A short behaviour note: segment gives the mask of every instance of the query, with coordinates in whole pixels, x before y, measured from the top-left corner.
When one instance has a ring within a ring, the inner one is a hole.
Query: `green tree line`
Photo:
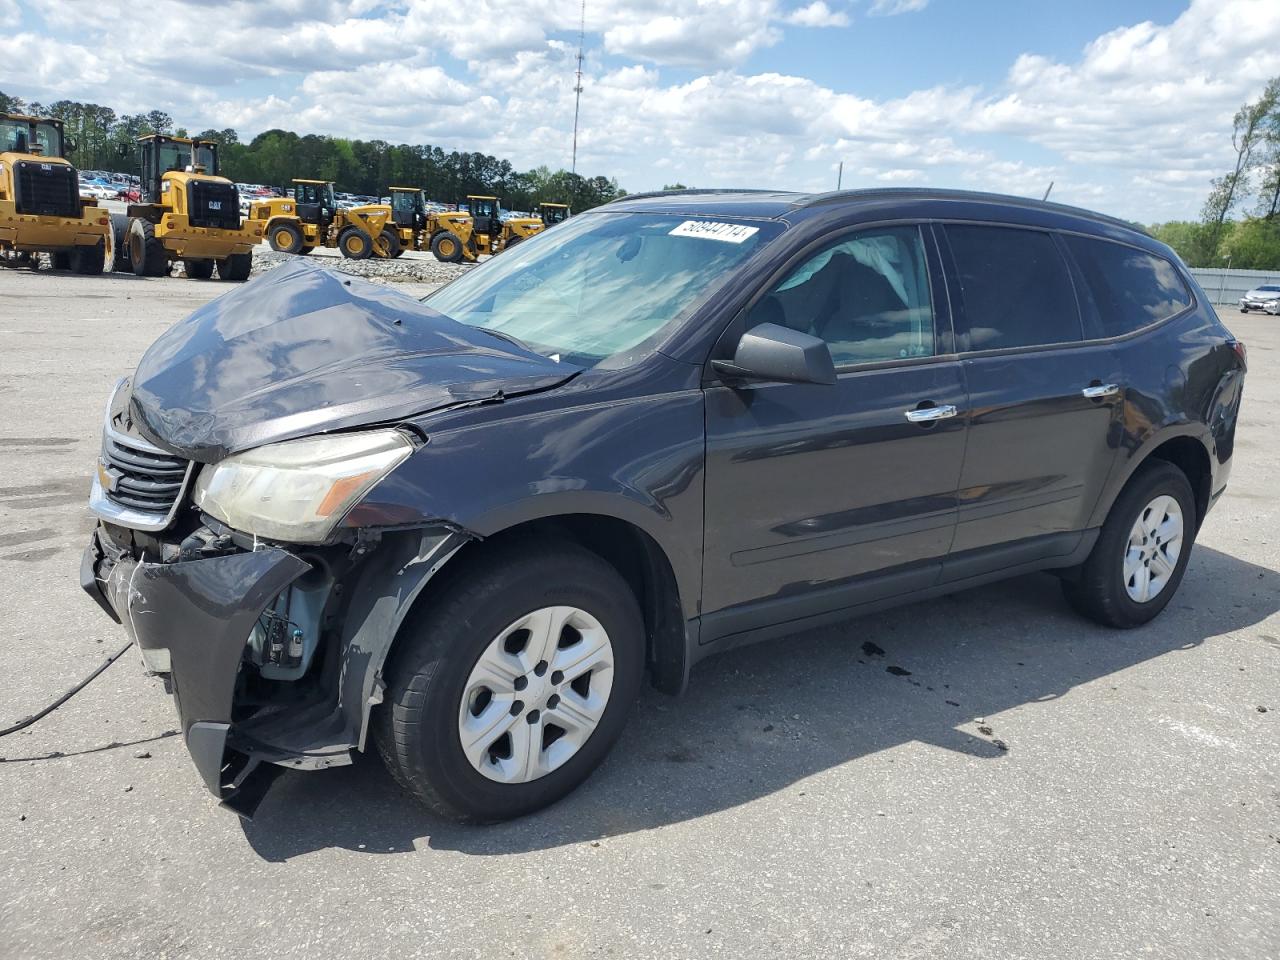
[[[1152,235],[1173,247],[1189,266],[1271,270],[1280,270],[1280,76],[1269,82],[1258,99],[1241,107],[1233,118],[1232,143],[1235,158],[1230,170],[1214,180],[1198,221],[1174,221],[1150,226]]]
[[[531,210],[543,201],[566,203],[578,212],[626,195],[615,179],[603,176],[588,177],[542,166],[526,171],[517,171],[510,161],[479,152],[449,150],[429,145],[392,144],[381,140],[357,140],[271,129],[244,143],[234,129],[197,131],[195,136],[218,141],[221,173],[234,181],[284,186],[294,177],[333,180],[338,190],[363,195],[385,195],[388,185],[423,187],[432,200],[457,203],[469,194],[497,195],[509,209]],[[75,142],[67,157],[77,168],[129,173],[138,173],[136,139],[147,132],[192,136],[163,111],[123,115],[106,106],[63,99],[49,104],[27,102],[0,92],[0,111],[55,117],[63,120],[68,139]]]

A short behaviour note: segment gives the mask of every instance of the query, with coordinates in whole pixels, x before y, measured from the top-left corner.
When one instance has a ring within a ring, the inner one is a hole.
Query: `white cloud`
[[[816,0],[806,6],[797,9],[786,15],[784,19],[789,24],[808,27],[844,27],[849,25],[850,21],[848,14],[840,11],[834,11],[822,0]]]
[[[916,12],[922,10],[929,4],[930,0],[875,0],[869,12],[874,16],[892,16],[910,12]]]
[[[1272,0],[1195,0],[1171,23],[1138,22],[1101,34],[1071,58],[1027,52],[1010,62],[1001,81],[983,86],[944,83],[890,98],[865,96],[854,73],[844,89],[755,66],[774,47],[806,34],[785,27],[842,27],[850,20],[837,0],[621,0],[589,11],[578,169],[616,175],[631,190],[672,182],[828,189],[842,160],[846,186],[889,182],[963,185],[1040,196],[1051,179],[1056,197],[1148,221],[1195,213],[1212,177],[1228,163],[1230,116],[1278,70],[1280,4]],[[21,87],[6,76],[5,92],[48,102],[63,97],[95,101],[127,112],[160,107],[189,129],[234,126],[247,138],[269,127],[487,152],[510,158],[518,167],[567,165],[570,150],[578,6],[561,0],[476,0],[456,5],[434,0],[232,0],[214,7],[196,0],[154,0],[147,12],[147,43],[139,44],[134,0],[97,0],[90,20],[77,0],[45,0],[25,6],[24,32],[0,36],[0,63],[24,62]],[[925,7],[923,0],[876,0],[866,10],[885,15]],[[857,29],[875,30],[876,22],[863,19]]]

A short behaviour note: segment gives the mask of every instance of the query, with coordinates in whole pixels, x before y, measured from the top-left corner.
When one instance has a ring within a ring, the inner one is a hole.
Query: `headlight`
[[[344,515],[370,488],[410,455],[414,446],[397,430],[380,430],[357,433],[332,435],[275,443],[235,455],[201,470],[193,491],[194,502],[207,513],[237,530],[267,538],[300,543],[322,543]]]

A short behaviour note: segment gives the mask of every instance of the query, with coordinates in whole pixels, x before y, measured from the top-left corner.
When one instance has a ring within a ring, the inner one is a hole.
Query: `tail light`
[[[1247,347],[1242,341],[1234,339],[1229,342],[1233,351],[1239,359],[1242,370],[1247,370]]]

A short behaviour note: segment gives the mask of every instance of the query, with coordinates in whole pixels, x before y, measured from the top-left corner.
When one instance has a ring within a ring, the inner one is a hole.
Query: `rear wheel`
[[[63,271],[71,269],[71,251],[59,251],[51,254],[51,268],[55,270],[61,270]]]
[[[273,250],[290,254],[297,254],[304,248],[304,237],[298,226],[288,221],[272,224],[269,230],[269,244]]]
[[[252,253],[232,254],[225,258],[217,259],[217,265],[218,279],[225,281],[243,282],[249,278],[252,267]]]
[[[153,277],[163,276],[168,273],[169,267],[167,255],[162,242],[155,234],[155,226],[147,220],[135,219],[130,222],[128,238],[131,265],[135,275]]]
[[[184,262],[184,270],[187,277],[193,279],[200,279],[205,280],[209,279],[213,276],[214,268],[214,262],[211,260],[190,260]]]
[[[1197,526],[1196,500],[1185,474],[1174,465],[1163,461],[1152,461],[1140,468],[1113,505],[1096,543],[1076,580],[1063,580],[1064,594],[1073,607],[1084,616],[1106,625],[1123,628],[1137,627],[1156,617],[1172,599],[1185,572]]]
[[[102,273],[107,260],[107,253],[105,247],[105,241],[101,241],[91,246],[77,246],[70,252],[70,260],[71,268],[76,274],[93,275]]]
[[[431,249],[436,258],[441,262],[454,263],[459,262],[463,256],[463,246],[457,237],[451,233],[441,232],[435,235],[431,242]]]
[[[575,789],[602,760],[620,733],[639,690],[643,669],[644,629],[637,602],[626,582],[603,559],[571,543],[543,544],[532,550],[509,549],[451,582],[402,628],[397,655],[389,670],[390,688],[374,724],[377,745],[397,781],[432,810],[455,819],[489,822],[517,817],[553,803]]]
[[[373,243],[366,231],[353,227],[348,227],[339,235],[338,242],[339,248],[344,257],[360,260],[369,258],[373,251]]]
[[[113,242],[109,268],[113,272],[132,272],[132,264],[130,256],[129,229],[129,219],[126,214],[112,213],[110,217]]]

